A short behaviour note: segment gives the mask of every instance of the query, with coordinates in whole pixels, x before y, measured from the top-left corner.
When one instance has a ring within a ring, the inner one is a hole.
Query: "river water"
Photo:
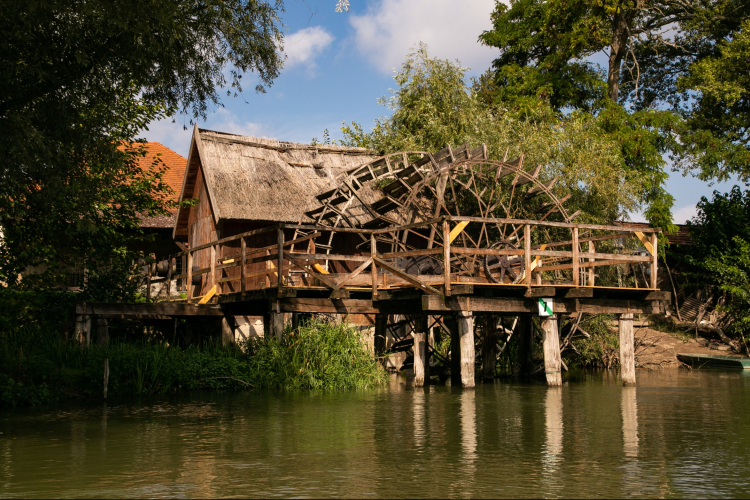
[[[750,497],[750,372],[665,370],[639,373],[638,388],[622,388],[613,373],[583,374],[561,388],[497,381],[466,392],[442,386],[416,390],[395,378],[389,388],[366,392],[326,394],[280,394],[276,393],[202,394],[188,397],[138,400],[0,412],[0,497],[262,497],[279,496],[318,497]]]

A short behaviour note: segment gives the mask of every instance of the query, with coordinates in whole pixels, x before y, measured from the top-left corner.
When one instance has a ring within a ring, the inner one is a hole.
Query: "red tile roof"
[[[147,150],[146,156],[138,157],[138,163],[141,168],[145,170],[152,168],[155,158],[167,168],[162,179],[175,192],[168,196],[168,200],[179,201],[182,188],[184,175],[187,163],[185,158],[158,142],[147,142],[143,144]],[[174,212],[171,216],[162,216],[142,219],[142,227],[159,228],[171,228],[174,224]]]

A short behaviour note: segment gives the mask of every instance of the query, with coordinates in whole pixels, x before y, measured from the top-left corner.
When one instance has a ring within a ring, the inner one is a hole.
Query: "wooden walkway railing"
[[[471,217],[442,217],[435,220],[376,230],[341,228],[293,224],[280,224],[220,239],[176,254],[170,262],[166,286],[174,279],[178,280],[178,288],[186,293],[188,302],[209,301],[210,296],[276,287],[281,297],[285,288],[330,289],[333,297],[343,289],[371,292],[376,300],[380,290],[398,287],[413,287],[427,294],[451,295],[452,286],[465,283],[499,286],[524,286],[555,285],[577,287],[612,286],[619,288],[657,288],[657,236],[660,230],[651,228],[634,231],[629,227],[508,219],[494,219]],[[478,248],[472,246],[470,232],[478,233],[500,225],[513,229],[512,236],[521,248]],[[495,283],[487,276],[487,255],[498,261],[505,256],[523,272],[515,283]],[[316,239],[332,240],[331,233],[350,233],[358,235],[358,251],[336,254],[335,247],[327,253],[316,251]],[[426,274],[407,272],[402,263],[425,257],[435,264],[433,272]],[[551,234],[558,239],[534,245],[532,234]],[[334,261],[346,268],[347,272],[330,272]],[[182,261],[182,273],[174,274],[176,258]],[[598,277],[604,268],[611,271],[603,278]],[[423,243],[406,245],[409,238]],[[208,263],[194,270],[194,262]]]

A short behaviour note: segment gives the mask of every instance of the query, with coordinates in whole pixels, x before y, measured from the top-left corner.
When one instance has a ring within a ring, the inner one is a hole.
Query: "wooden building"
[[[241,136],[196,128],[193,132],[180,200],[196,200],[192,206],[181,208],[177,213],[173,230],[174,240],[188,244],[188,248],[195,248],[213,241],[281,223],[312,223],[306,213],[320,206],[315,195],[336,187],[347,172],[376,158],[372,152],[361,148],[351,148],[329,145],[312,145],[279,141],[271,139]],[[210,267],[211,249],[205,249],[194,254],[192,264],[195,269]],[[209,280],[204,279],[193,290],[193,296],[203,296],[207,291]],[[223,251],[228,254],[239,252],[239,241],[234,245],[223,245]],[[270,264],[265,262],[249,267],[248,272],[259,271]],[[267,233],[269,246],[275,242],[276,234]],[[262,282],[268,276],[258,276],[255,281]],[[288,236],[293,237],[291,229]]]

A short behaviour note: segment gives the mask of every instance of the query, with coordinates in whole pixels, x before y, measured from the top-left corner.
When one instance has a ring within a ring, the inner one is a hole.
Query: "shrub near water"
[[[104,360],[109,359],[110,372],[108,390],[109,396],[175,393],[182,390],[245,390],[251,387],[287,390],[302,389],[340,390],[368,388],[383,384],[387,377],[379,365],[366,351],[358,331],[353,326],[315,321],[303,325],[297,330],[287,330],[280,344],[274,338],[248,342],[246,350],[236,347],[224,348],[213,342],[182,348],[156,342],[112,342],[107,346],[93,345],[87,348],[73,342],[67,342],[54,330],[31,324],[14,332],[0,334],[0,405],[4,407],[42,404],[64,398],[101,398]]]
[[[247,342],[248,362],[251,367],[252,377],[258,387],[282,389],[315,389],[336,390],[369,388],[386,383],[386,373],[366,350],[363,344],[361,335],[352,325],[329,323],[313,320],[303,324],[296,330],[287,329],[281,344],[274,339],[265,339]]]

